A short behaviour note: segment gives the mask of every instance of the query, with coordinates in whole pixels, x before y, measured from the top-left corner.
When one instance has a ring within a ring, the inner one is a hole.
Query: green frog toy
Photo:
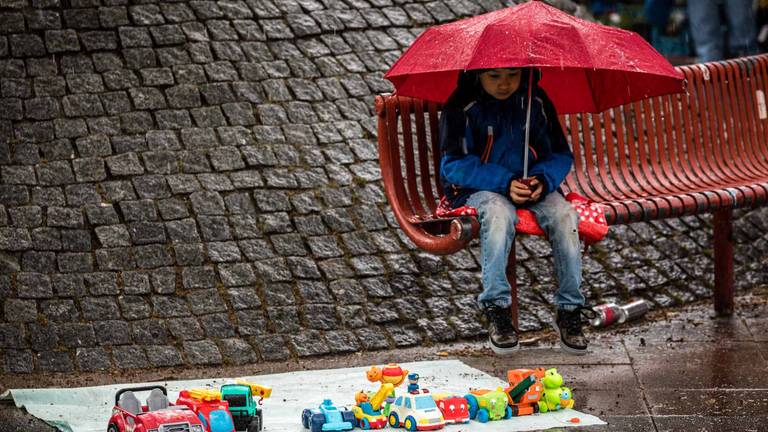
[[[544,388],[542,392],[542,397],[538,403],[540,412],[545,413],[549,411],[553,411],[568,408],[574,407],[574,399],[571,390],[566,387],[562,387],[563,381],[562,377],[554,367],[545,371],[544,377],[541,379]]]

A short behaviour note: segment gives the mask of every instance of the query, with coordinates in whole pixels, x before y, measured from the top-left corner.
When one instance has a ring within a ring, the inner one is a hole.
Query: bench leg
[[[518,300],[517,295],[516,272],[516,252],[515,248],[516,240],[513,238],[512,244],[508,258],[508,265],[506,271],[506,275],[510,285],[511,300],[510,311],[515,328],[519,330],[518,313]]]
[[[734,310],[733,290],[733,247],[732,224],[732,209],[719,209],[714,214],[713,226],[714,230],[714,262],[715,270],[714,275],[715,279],[714,304],[715,310],[717,314],[722,316],[732,315]]]

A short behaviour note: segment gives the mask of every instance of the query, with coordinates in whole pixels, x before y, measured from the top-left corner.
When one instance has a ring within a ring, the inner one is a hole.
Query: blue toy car
[[[330,399],[326,399],[318,408],[310,409],[304,409],[302,413],[302,423],[304,427],[311,430],[311,432],[342,431],[350,430],[354,428],[355,420],[354,413],[344,408],[341,410],[334,406]]]

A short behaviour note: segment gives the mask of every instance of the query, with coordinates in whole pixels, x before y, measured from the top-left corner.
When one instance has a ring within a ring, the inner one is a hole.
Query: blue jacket
[[[521,83],[519,89],[506,100],[497,100],[483,91],[463,108],[449,102],[444,109],[440,117],[441,180],[446,197],[453,208],[463,205],[472,193],[483,190],[495,192],[509,197],[510,182],[523,176],[523,167],[527,89],[527,82]],[[531,116],[530,152],[528,161],[529,177],[537,177],[544,187],[541,197],[559,188],[573,164],[573,156],[560,126],[554,106],[543,91],[536,85],[533,94]],[[483,157],[489,145],[489,153]]]

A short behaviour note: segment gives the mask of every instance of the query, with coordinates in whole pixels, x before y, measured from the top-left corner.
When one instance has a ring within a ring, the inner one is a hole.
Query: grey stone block
[[[9,36],[9,45],[12,56],[17,57],[37,57],[46,55],[46,49],[42,38],[35,34],[13,34]]]
[[[169,106],[173,108],[192,108],[201,106],[200,92],[197,87],[191,84],[181,84],[167,89],[165,90],[168,100]]]
[[[119,309],[117,307],[117,302],[111,297],[87,297],[82,299],[81,306],[83,310],[83,317],[87,320],[95,320],[109,318],[118,318],[120,313]]]
[[[126,294],[149,294],[151,290],[149,279],[149,275],[146,273],[136,271],[122,272],[123,286],[124,284],[123,292]]]
[[[357,280],[351,279],[339,279],[341,280],[332,281],[329,286],[337,302],[343,304],[357,304],[364,303],[366,298],[365,295],[365,291]]]
[[[309,328],[319,330],[329,330],[338,329],[340,326],[340,321],[336,315],[336,311],[335,306],[328,304],[309,304],[303,306],[301,309],[303,321],[307,323]]]
[[[167,320],[168,328],[173,337],[186,341],[187,340],[195,340],[203,338],[203,331],[199,324],[195,318],[177,318],[174,319]]]
[[[74,367],[71,359],[69,353],[60,351],[46,351],[40,353],[38,357],[38,370],[46,372],[69,372],[73,371]]]
[[[194,244],[174,244],[174,248],[177,264],[184,266],[191,265],[202,265],[205,261],[206,257],[203,249],[202,244],[196,243]]]
[[[95,335],[91,324],[71,323],[62,323],[57,328],[57,333],[61,345],[71,348],[95,346]]]
[[[145,173],[138,157],[135,153],[126,153],[120,155],[107,157],[106,162],[111,174],[116,176],[129,175],[137,175]]]
[[[236,310],[258,308],[262,305],[255,288],[239,287],[237,288],[231,288],[227,290],[231,307]]]
[[[299,357],[313,356],[327,354],[331,351],[324,336],[320,332],[313,330],[306,330],[290,336],[293,347]]]
[[[59,270],[65,273],[81,273],[88,272],[93,270],[93,258],[91,254],[83,253],[60,253],[57,258]]]
[[[94,94],[78,94],[76,95],[72,95],[64,96],[63,101],[63,108],[66,115],[72,117],[77,117],[98,116],[104,114],[104,108],[98,96]]]
[[[73,163],[76,180],[80,182],[99,181],[106,179],[106,171],[104,167],[104,161],[99,158],[84,158],[82,159],[75,159]]]
[[[227,338],[235,336],[235,328],[229,320],[227,313],[213,313],[215,314],[202,315],[199,319],[207,337],[218,338]]]
[[[80,43],[77,38],[77,32],[71,28],[66,30],[47,30],[45,33],[45,46],[51,54],[70,51],[80,51]]]
[[[31,234],[32,248],[39,250],[51,250],[55,251],[61,249],[61,236],[59,230],[55,228],[43,227],[32,229]]]
[[[117,282],[117,273],[109,272],[98,272],[94,273],[88,273],[84,275],[84,282],[85,286],[91,294],[98,296],[107,295],[114,295],[119,293],[119,290]],[[109,303],[114,303],[114,301],[110,299]],[[94,297],[95,300],[98,297]]]
[[[75,179],[68,161],[53,161],[46,163],[37,165],[36,167],[38,178],[41,184],[48,185],[59,185],[63,184],[74,183]]]
[[[159,319],[143,319],[131,323],[132,331],[132,337],[135,343],[141,345],[145,345],[164,344],[168,342],[168,332],[164,321]]]
[[[259,343],[258,348],[264,360],[271,361],[275,361],[284,360],[290,357],[291,353],[288,348],[288,344],[282,335],[265,335],[258,338]]]
[[[57,264],[55,252],[28,251],[23,253],[22,258],[22,270],[35,273],[54,273],[57,269]]]
[[[195,267],[186,267],[182,269],[182,283],[185,288],[190,289],[198,289],[215,287],[216,281],[216,276],[214,268],[211,266],[199,266]]]
[[[80,320],[80,313],[78,312],[74,301],[70,300],[48,300],[40,302],[40,308],[46,319],[50,322],[72,322]]]
[[[229,226],[225,217],[221,216],[199,216],[198,221],[201,230],[202,238],[207,241],[218,241],[231,240],[232,237]]]
[[[211,107],[203,107],[190,110],[195,123],[199,127],[211,127],[224,126],[227,124],[219,106],[213,106]]]
[[[183,343],[183,347],[187,361],[191,364],[221,364],[223,359],[220,352],[215,344],[209,340],[202,340],[200,341],[187,341]]]
[[[56,327],[54,323],[43,325],[35,323],[31,323],[27,325],[29,337],[30,345],[35,351],[43,351],[51,348],[52,347],[57,347],[59,343],[58,337],[56,334]],[[73,317],[77,318],[77,312]],[[68,319],[72,319],[71,315]]]
[[[159,222],[136,222],[128,225],[128,232],[130,233],[131,241],[135,244],[165,243],[166,238],[163,224]]]
[[[220,339],[220,346],[223,357],[228,363],[237,364],[246,364],[256,362],[258,358],[252,347],[244,340],[236,338]]]
[[[128,69],[115,69],[103,73],[103,77],[105,85],[109,90],[125,90],[130,88],[139,86],[139,81],[135,73]]]
[[[99,345],[124,345],[132,343],[131,333],[128,322],[119,320],[108,320],[104,321],[95,321],[93,324],[94,330],[97,337],[97,341]]]
[[[210,156],[213,167],[218,171],[230,171],[244,168],[245,164],[242,159],[242,157],[238,148],[230,146],[219,147],[211,151]]]
[[[262,235],[261,231],[258,225],[256,217],[255,217],[250,214],[244,214],[240,215],[234,215],[229,218],[233,229],[235,238],[239,240],[244,239],[261,237]]]
[[[125,247],[121,248],[103,249],[96,250],[96,261],[100,270],[128,270],[136,268],[136,262],[134,257],[130,248]]]
[[[104,348],[77,348],[75,355],[75,360],[78,370],[87,371],[107,370],[111,368],[112,366],[109,355]]]
[[[152,46],[152,41],[148,29],[144,27],[121,26],[118,31],[122,46],[126,48],[143,47]]]
[[[79,36],[85,50],[88,51],[92,51],[105,50],[105,51],[117,49],[118,45],[116,32],[111,31],[90,31],[86,32],[80,32]]]
[[[158,175],[144,175],[146,176],[134,177],[132,181],[135,189],[140,198],[147,199],[156,199],[169,197],[171,193],[164,176]]]
[[[153,221],[158,220],[158,217],[156,209],[152,200],[139,200],[135,201],[121,201],[119,207],[126,222],[141,221]]]
[[[171,256],[163,245],[148,245],[144,246],[135,247],[134,251],[137,265],[141,268],[152,268],[163,267],[173,265],[173,257]]]
[[[207,243],[208,255],[210,260],[215,263],[241,261],[241,253],[236,242],[213,242],[211,243]]]
[[[178,350],[174,346],[156,345],[145,346],[148,360],[151,366],[156,367],[163,367],[180,365],[183,362],[182,357]]]
[[[118,369],[130,369],[147,368],[149,364],[143,349],[139,346],[116,346],[112,348],[113,361]]]
[[[234,187],[229,179],[225,174],[221,173],[207,173],[203,174],[198,174],[197,177],[204,190],[205,189],[211,191],[230,191],[234,189]]]
[[[181,220],[165,222],[165,226],[169,237],[172,242],[182,242],[180,243],[197,242],[201,241],[198,233],[194,219],[183,219]]]
[[[100,134],[96,134],[77,139],[76,144],[79,155],[86,158],[90,157],[107,156],[112,155],[112,151],[109,139],[106,135]]]
[[[184,194],[193,192],[198,191],[201,189],[200,185],[195,176],[183,174],[176,175],[166,176],[166,179],[171,189],[174,194]]]
[[[146,319],[150,317],[152,312],[151,307],[145,298],[141,296],[120,296],[118,299],[120,309],[122,313],[122,317],[128,320]],[[138,339],[136,343],[141,343]]]
[[[26,323],[24,322],[35,322],[37,319],[37,308],[35,300],[5,299],[4,304],[4,318],[10,322]]]
[[[19,298],[48,298],[53,297],[53,292],[49,276],[38,273],[18,273],[16,278],[17,294]]]
[[[16,227],[33,228],[42,225],[42,211],[40,206],[21,206],[19,207],[12,207],[7,210],[10,217],[12,225]]]
[[[78,228],[83,227],[83,217],[82,213],[79,209],[63,207],[49,207],[47,210],[47,224],[51,227],[57,227]]]
[[[0,204],[9,205],[23,205],[29,203],[29,192],[27,186],[0,184]]]
[[[161,294],[170,294],[175,292],[176,288],[176,273],[174,268],[169,267],[167,268],[161,268],[151,271],[151,280],[154,292]]]

